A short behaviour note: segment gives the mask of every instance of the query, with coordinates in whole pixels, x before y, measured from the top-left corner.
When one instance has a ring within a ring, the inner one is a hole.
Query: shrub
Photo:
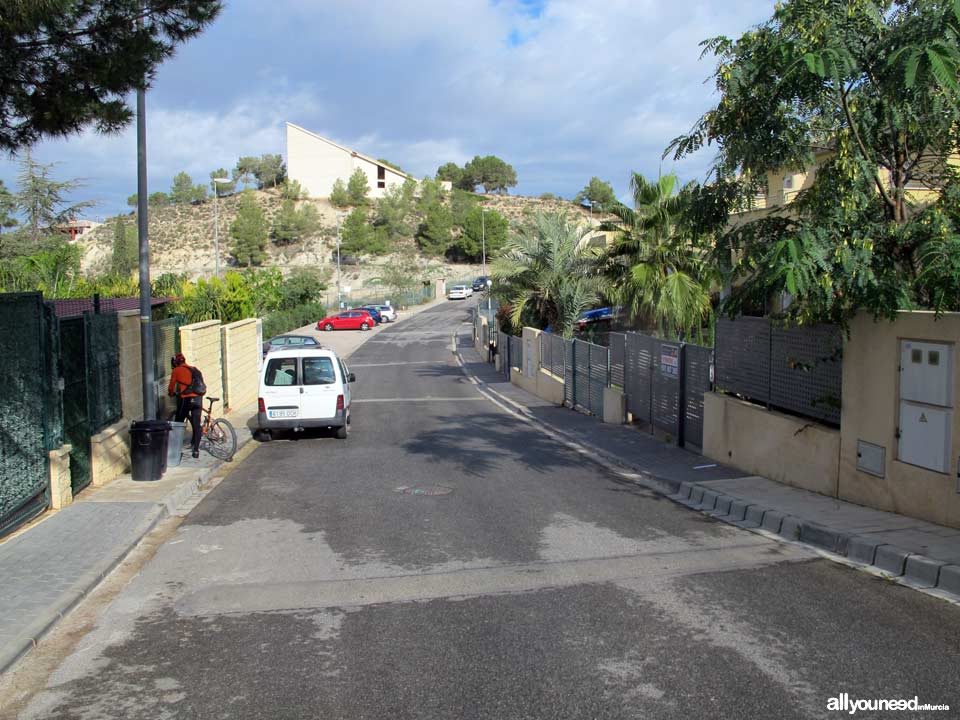
[[[326,308],[323,303],[316,302],[300,305],[290,309],[271,313],[263,318],[263,338],[268,338],[295,330],[306,325],[315,323],[326,316]]]

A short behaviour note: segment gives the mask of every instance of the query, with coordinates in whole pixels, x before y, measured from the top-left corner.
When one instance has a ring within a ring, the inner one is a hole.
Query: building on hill
[[[311,197],[329,197],[334,183],[339,178],[346,184],[356,169],[360,169],[367,175],[371,198],[382,198],[389,187],[403,184],[410,176],[375,159],[343,146],[287,121],[286,126],[287,172],[289,178],[298,182]]]

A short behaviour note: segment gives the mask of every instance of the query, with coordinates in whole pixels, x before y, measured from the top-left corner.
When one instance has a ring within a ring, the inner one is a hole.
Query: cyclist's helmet
[[[171,367],[175,368],[181,365],[185,364],[185,357],[182,353],[178,353],[171,357]]]

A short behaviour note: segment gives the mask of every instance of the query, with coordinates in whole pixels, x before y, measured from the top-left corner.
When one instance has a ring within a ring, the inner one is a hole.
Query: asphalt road
[[[20,717],[29,718],[372,718],[803,718],[844,716],[827,710],[829,699],[845,692],[856,698],[912,698],[954,706],[944,717],[960,715],[960,608],[826,561],[807,551],[712,521],[611,475],[485,400],[462,373],[452,356],[450,334],[466,317],[468,304],[447,303],[378,333],[354,353],[349,364],[358,377],[351,435],[346,442],[318,434],[263,444],[202,502],[106,610]]]

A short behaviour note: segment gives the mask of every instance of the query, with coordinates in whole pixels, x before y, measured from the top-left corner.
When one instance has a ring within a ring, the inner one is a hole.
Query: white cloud
[[[624,196],[630,171],[657,174],[665,144],[688,128],[716,99],[703,81],[712,71],[712,61],[699,62],[699,41],[718,34],[737,35],[771,14],[775,0],[673,0],[545,1],[537,14],[513,0],[426,0],[398,3],[393,0],[277,0],[228,4],[220,21],[163,67],[148,105],[151,188],[166,189],[174,173],[185,168],[199,183],[213,168],[232,166],[240,155],[283,151],[283,122],[287,119],[363,152],[396,162],[417,176],[432,173],[444,161],[463,163],[475,155],[496,154],[516,166],[522,193],[556,192],[572,197],[594,174],[608,180]],[[45,143],[38,152],[42,159],[64,161],[63,175],[93,177],[91,189],[111,198],[124,197],[135,189],[135,135],[132,129],[116,138],[87,134],[65,142]],[[684,178],[701,177],[710,159],[707,152],[676,167]],[[0,163],[0,177],[11,178],[11,168]]]

